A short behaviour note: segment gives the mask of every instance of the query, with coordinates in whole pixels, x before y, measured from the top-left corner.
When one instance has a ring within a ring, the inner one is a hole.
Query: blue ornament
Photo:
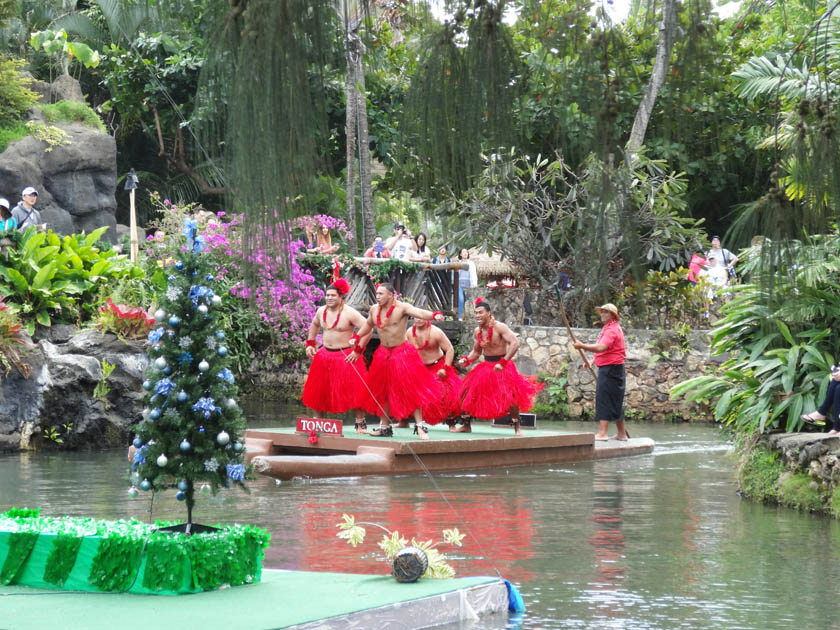
[[[185,492],[188,488],[188,483],[187,481],[182,479],[177,482],[177,486],[178,490],[183,491]]]
[[[227,348],[223,346],[219,346],[217,350],[217,352],[220,357],[224,357],[228,354],[228,350]]]
[[[168,376],[169,375],[172,373],[172,369],[171,367],[167,365],[162,371],[163,374]]]
[[[233,444],[233,447],[236,452],[240,452],[243,448],[243,444],[240,442],[238,441]]]
[[[186,497],[185,493],[179,490],[176,494],[176,499],[179,501],[184,501]]]
[[[179,446],[181,451],[183,452],[187,452],[191,449],[191,445],[187,439],[183,439]]]
[[[213,275],[212,274],[208,274],[206,275],[206,279],[208,282],[212,282],[214,279]]]
[[[188,395],[185,391],[181,390],[177,395],[177,401],[180,402],[184,402],[188,400]]]
[[[183,269],[184,265],[182,261],[178,260],[180,261],[176,261],[175,266],[179,271]]]
[[[177,327],[180,323],[180,319],[175,315],[172,315],[169,319],[168,321],[169,325],[173,327]]]
[[[129,496],[132,498],[136,498],[139,494],[137,489],[135,486],[131,486],[128,491]]]
[[[225,332],[220,330],[215,333],[216,340],[224,340],[226,337]]]
[[[149,491],[152,487],[152,486],[151,482],[147,479],[143,479],[143,480],[140,484],[140,489],[144,491]]]
[[[199,426],[199,431],[200,433],[204,433],[205,432],[205,428],[203,426]]]
[[[149,391],[152,389],[153,385],[151,381],[149,380],[145,380],[142,385],[142,386],[145,391]]]
[[[141,439],[139,436],[135,437],[132,443],[134,447],[138,449],[141,448],[143,443]]]
[[[161,414],[159,407],[151,410],[149,416],[151,420],[157,420],[160,418]]]

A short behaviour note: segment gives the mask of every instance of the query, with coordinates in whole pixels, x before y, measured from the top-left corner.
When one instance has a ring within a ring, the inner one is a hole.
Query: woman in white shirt
[[[473,288],[477,286],[477,274],[475,266],[473,262],[469,260],[470,254],[468,248],[462,248],[459,253],[458,258],[458,262],[467,263],[469,268],[459,270],[458,275],[458,315],[459,319],[463,319],[463,312],[465,297],[465,288]]]
[[[430,250],[426,243],[426,235],[421,232],[414,237],[415,249],[411,252],[410,257],[412,262],[431,262]]]

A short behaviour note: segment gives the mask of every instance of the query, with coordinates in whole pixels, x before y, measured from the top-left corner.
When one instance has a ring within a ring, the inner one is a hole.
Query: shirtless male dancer
[[[326,305],[317,310],[310,326],[306,347],[306,355],[312,362],[304,387],[302,398],[303,404],[313,410],[316,418],[322,418],[324,413],[342,414],[352,409],[355,414],[355,433],[366,433],[365,411],[374,415],[377,411],[366,394],[364,383],[368,373],[364,361],[357,360],[370,338],[370,334],[355,343],[359,338],[353,331],[364,326],[365,318],[357,311],[344,303],[344,297],[351,289],[345,279],[339,278],[325,290]],[[316,352],[316,335],[323,328],[323,346]]]
[[[490,420],[510,414],[516,436],[521,436],[520,413],[529,411],[533,405],[533,398],[542,387],[531,377],[525,377],[518,372],[513,359],[519,347],[518,339],[507,325],[495,320],[488,304],[481,296],[475,302],[475,315],[478,326],[475,330],[474,347],[468,356],[461,357],[459,363],[466,368],[483,354],[484,361],[471,370],[464,380],[461,398],[461,409],[474,418]],[[462,430],[470,431],[466,425]]]
[[[414,324],[406,333],[406,340],[416,348],[425,366],[442,384],[444,391],[441,397],[422,407],[423,418],[430,424],[435,425],[454,418],[460,414],[460,397],[462,381],[453,366],[454,348],[444,332],[424,319],[417,319]],[[450,431],[455,431],[454,422],[450,426]]]
[[[428,440],[428,429],[423,420],[421,408],[442,396],[442,386],[425,367],[415,347],[406,340],[407,318],[431,320],[444,318],[441,313],[428,311],[400,302],[394,297],[394,287],[386,282],[377,286],[376,293],[377,304],[373,306],[363,327],[359,330],[358,335],[363,338],[370,334],[375,326],[378,330],[380,345],[375,352],[368,373],[367,384],[374,403],[379,407],[380,427],[373,435],[388,437],[393,435],[390,419],[414,416],[416,432],[422,440]]]

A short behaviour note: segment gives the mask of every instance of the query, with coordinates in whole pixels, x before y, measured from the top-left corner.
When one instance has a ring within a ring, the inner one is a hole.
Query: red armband
[[[360,340],[360,338],[358,334],[354,333],[350,338],[349,342],[351,346],[356,346]]]
[[[443,316],[443,313],[440,311],[435,311],[434,313],[433,311],[433,316],[432,318],[433,320],[439,315]]]
[[[473,360],[472,362],[467,355],[465,355],[460,358],[460,361],[464,361],[463,362],[464,367],[467,367],[472,364]]]
[[[312,339],[307,339],[305,342],[305,347],[316,347],[316,340]]]

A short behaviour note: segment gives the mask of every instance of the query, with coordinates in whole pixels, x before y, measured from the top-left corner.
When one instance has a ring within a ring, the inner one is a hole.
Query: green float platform
[[[421,580],[411,584],[399,584],[391,576],[379,576],[271,570],[264,569],[260,583],[175,597],[129,594],[59,591],[20,586],[0,586],[0,627],[4,630],[61,630],[66,629],[109,630],[116,628],[123,630],[185,630],[196,628],[203,630],[256,630],[285,628],[330,630],[342,628],[417,628],[463,621],[491,615],[503,620],[507,617],[508,595],[504,580],[486,577]]]

